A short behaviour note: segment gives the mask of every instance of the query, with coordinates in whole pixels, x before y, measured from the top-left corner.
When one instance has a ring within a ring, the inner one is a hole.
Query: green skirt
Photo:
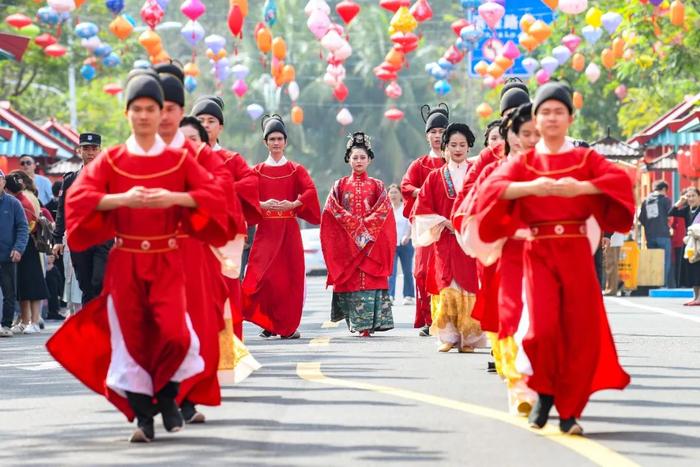
[[[336,322],[345,320],[351,332],[376,331],[386,331],[394,328],[391,299],[386,289],[378,289],[353,292],[339,293],[333,293],[331,316],[331,321]]]

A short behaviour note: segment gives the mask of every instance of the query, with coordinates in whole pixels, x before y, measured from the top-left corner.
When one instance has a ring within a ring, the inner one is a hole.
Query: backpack
[[[53,238],[54,226],[43,214],[40,214],[36,222],[36,226],[31,236],[37,249],[40,253],[44,253],[48,254],[52,253],[51,243]]]

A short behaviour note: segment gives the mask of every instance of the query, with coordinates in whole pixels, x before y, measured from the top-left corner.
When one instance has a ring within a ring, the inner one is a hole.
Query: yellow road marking
[[[322,323],[321,328],[325,329],[332,328],[336,328],[339,326],[340,322],[341,321],[336,322],[333,322],[329,320]]]
[[[551,426],[537,431],[530,429],[525,419],[514,417],[504,412],[468,403],[403,389],[355,381],[327,377],[321,372],[321,362],[299,362],[297,366],[297,373],[300,378],[309,381],[334,386],[371,391],[460,411],[482,417],[488,418],[512,425],[531,432],[557,443],[575,452],[596,464],[602,466],[629,467],[640,467],[636,463],[601,444],[584,437],[570,436],[562,434],[559,430]]]
[[[331,338],[327,336],[320,336],[322,337],[317,337],[313,339],[309,342],[309,346],[314,347],[328,346]]]

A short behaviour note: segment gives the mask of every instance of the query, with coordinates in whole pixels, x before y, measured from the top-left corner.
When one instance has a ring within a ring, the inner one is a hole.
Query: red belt
[[[135,236],[117,233],[115,243],[115,248],[126,251],[136,253],[161,253],[176,250],[178,247],[176,235],[175,233],[159,236]]]
[[[534,237],[538,239],[551,238],[561,238],[586,237],[587,231],[585,222],[573,221],[561,221],[557,222],[552,222],[530,225],[531,232]]]
[[[280,211],[264,210],[263,213],[263,219],[287,219],[296,218],[295,210]]]

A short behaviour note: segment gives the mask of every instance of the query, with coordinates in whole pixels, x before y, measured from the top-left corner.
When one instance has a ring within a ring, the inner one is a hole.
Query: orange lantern
[[[573,103],[575,108],[579,110],[583,107],[584,103],[582,94],[577,91],[576,90],[573,94]]]
[[[678,26],[683,26],[685,19],[685,8],[683,4],[680,0],[674,0],[670,6],[670,20],[673,25]]]
[[[613,68],[615,64],[615,56],[613,52],[610,48],[607,48],[602,51],[601,56],[601,61],[605,68],[609,70]]]
[[[291,110],[291,119],[294,124],[300,125],[303,123],[304,117],[304,113],[302,108],[298,106],[294,106]]]
[[[240,8],[242,15],[245,18],[248,14],[249,9],[248,6],[248,1],[246,0],[230,0],[230,7],[237,6]]]
[[[507,70],[514,64],[513,60],[503,56],[498,56],[495,60],[494,62],[500,66],[503,70]]]
[[[521,30],[527,34],[529,30],[536,20],[536,18],[532,15],[528,13],[522,16],[519,22]]]
[[[488,63],[482,60],[478,62],[475,66],[474,70],[482,77],[486,75],[488,71]]]
[[[134,28],[124,17],[120,15],[115,18],[109,25],[109,31],[121,40],[124,40],[130,35]]]
[[[529,34],[527,33],[522,33],[518,36],[519,40],[519,44],[523,47],[529,52],[532,52],[539,44],[538,40]]]
[[[139,37],[139,42],[149,54],[153,55],[152,50],[158,50],[157,47],[162,48],[162,44],[160,36],[154,31],[150,29],[146,29]]]
[[[190,62],[184,65],[184,74],[188,76],[196,77],[199,76],[200,72],[198,65],[194,62]]]
[[[392,48],[385,57],[385,61],[393,66],[399,70],[403,65],[405,60],[405,56],[403,52],[402,52],[396,48]]]
[[[487,103],[481,103],[476,109],[477,114],[482,118],[486,118],[490,116],[493,112],[493,110],[491,106]]]
[[[625,40],[620,37],[618,37],[613,40],[612,45],[612,50],[615,58],[618,59],[623,57],[624,53],[625,45]]]
[[[257,31],[256,38],[256,42],[257,46],[261,52],[265,54],[269,53],[272,48],[272,35],[270,31],[267,27],[262,27]]]
[[[580,53],[576,53],[572,58],[572,67],[575,71],[580,72],[584,71],[585,65],[585,57]]]
[[[282,68],[281,72],[282,80],[284,83],[288,83],[295,80],[296,75],[295,74],[295,67],[292,65],[286,65]]]
[[[552,32],[551,28],[548,24],[541,20],[537,20],[529,29],[528,34],[535,38],[540,44],[550,37]]]
[[[280,37],[275,37],[272,42],[272,50],[273,56],[279,60],[283,60],[286,56],[287,52],[287,48],[286,43],[284,39]]]
[[[554,10],[557,8],[558,4],[558,0],[543,0],[543,4],[544,2],[550,9]]]
[[[500,77],[504,74],[505,70],[498,64],[497,63],[493,63],[489,65],[487,69],[487,73],[496,79]]]

